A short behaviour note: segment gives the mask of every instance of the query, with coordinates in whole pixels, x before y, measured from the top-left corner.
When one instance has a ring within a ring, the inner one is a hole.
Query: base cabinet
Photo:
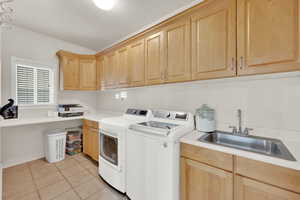
[[[191,160],[185,158],[181,158],[181,200],[233,200],[233,173],[229,172],[216,168]]]
[[[99,129],[96,127],[95,126],[99,123],[86,120],[84,120],[83,131],[83,151],[86,155],[90,156],[93,160],[98,161],[99,159],[99,146],[100,142],[99,137]]]
[[[259,161],[252,160],[208,149],[187,144],[181,144],[181,200],[300,200],[300,195],[299,191],[300,185],[300,172],[296,170],[281,167]],[[224,165],[219,165],[220,161],[226,164],[226,161],[232,161],[233,168],[227,167]],[[233,159],[229,159],[231,155]]]
[[[300,194],[295,193],[285,190],[269,185],[240,176],[236,176],[237,186],[237,190],[236,188],[237,194],[237,200],[299,200],[300,198]]]

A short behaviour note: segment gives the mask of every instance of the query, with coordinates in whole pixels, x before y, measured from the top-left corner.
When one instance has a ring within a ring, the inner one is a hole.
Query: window
[[[46,105],[54,103],[53,71],[51,68],[41,67],[38,65],[19,62],[15,62],[15,70],[14,74],[15,78],[15,98],[18,105]]]

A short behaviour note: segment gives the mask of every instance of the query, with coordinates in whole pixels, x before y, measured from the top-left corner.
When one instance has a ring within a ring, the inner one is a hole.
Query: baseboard
[[[35,160],[40,159],[45,157],[45,155],[43,154],[37,154],[39,155],[34,155],[26,157],[24,157],[16,159],[9,160],[3,161],[3,168],[6,168],[21,164]]]

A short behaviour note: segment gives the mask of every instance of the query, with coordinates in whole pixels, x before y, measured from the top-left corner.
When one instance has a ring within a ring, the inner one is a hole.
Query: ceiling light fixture
[[[99,8],[104,10],[108,10],[112,9],[115,4],[115,0],[93,0],[94,4]]]

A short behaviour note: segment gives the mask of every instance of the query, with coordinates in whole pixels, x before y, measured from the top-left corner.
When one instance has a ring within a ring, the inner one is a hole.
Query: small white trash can
[[[57,131],[53,131],[46,134],[46,143],[45,148],[46,160],[50,163],[58,162],[59,161],[64,160],[65,156],[66,144],[66,136],[67,132],[63,130],[55,130]]]

